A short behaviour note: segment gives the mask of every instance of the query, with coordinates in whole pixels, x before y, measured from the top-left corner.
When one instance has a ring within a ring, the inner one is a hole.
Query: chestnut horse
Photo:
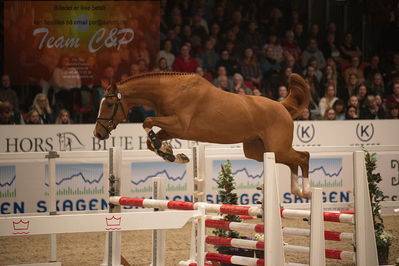
[[[112,131],[122,121],[126,119],[127,113],[130,107],[145,105],[155,109],[158,116],[145,118],[143,126],[148,136],[147,147],[154,151],[166,161],[181,163],[188,162],[188,158],[183,154],[173,155],[172,149],[165,141],[174,138],[212,143],[226,144],[243,143],[243,150],[247,158],[263,161],[263,155],[266,151],[275,152],[276,162],[287,165],[291,171],[291,193],[303,197],[310,197],[310,189],[308,177],[309,159],[309,153],[297,151],[292,148],[293,132],[293,118],[297,117],[309,103],[309,87],[299,75],[292,74],[289,81],[289,88],[290,92],[287,98],[280,102],[274,101],[265,97],[233,94],[217,88],[205,79],[196,74],[173,72],[153,72],[136,75],[107,88],[101,104],[94,132],[95,136],[100,139],[107,139]],[[303,178],[302,189],[298,183],[298,166],[301,167]],[[155,126],[162,129],[156,133],[151,129]]]

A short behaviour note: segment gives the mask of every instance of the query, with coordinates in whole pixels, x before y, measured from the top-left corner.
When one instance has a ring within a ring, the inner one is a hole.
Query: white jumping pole
[[[362,151],[354,151],[354,185],[355,189],[354,193],[355,213],[356,235],[355,233],[356,243],[356,265],[371,266],[379,265],[377,251],[374,229],[372,212],[365,166],[365,153]]]
[[[263,219],[265,224],[264,229],[265,244],[264,259],[265,265],[284,265],[285,263],[283,244],[283,240],[281,218],[280,214],[278,186],[277,183],[277,172],[274,153],[265,153],[264,156],[264,197],[263,201],[264,207]]]
[[[206,197],[205,188],[206,188],[205,183],[206,178],[205,177],[206,170],[205,167],[205,145],[202,144],[193,148],[194,178],[194,195],[195,201],[200,202],[205,202],[206,200],[205,195]]]
[[[312,197],[311,202],[311,220],[310,238],[311,236],[310,245],[310,266],[325,266],[325,247],[324,228],[322,194],[322,188],[311,188]]]
[[[49,215],[57,215],[56,204],[56,166],[55,159],[60,157],[59,156],[56,151],[49,151],[49,153],[44,157],[48,158],[48,166],[49,188]],[[57,260],[57,245],[56,234],[50,234],[50,255],[49,262],[56,262]]]
[[[110,196],[115,196],[120,195],[121,169],[122,163],[122,149],[114,147],[109,149],[109,192]],[[103,262],[100,266],[121,266],[121,232],[112,231],[106,233],[106,242],[105,247],[104,258]],[[109,213],[120,213],[121,207],[117,205],[111,204],[109,206]]]
[[[165,230],[153,230],[152,235],[152,263],[149,265],[158,266],[165,266]],[[166,186],[165,188],[166,179],[163,177],[153,177],[153,198],[161,200],[165,199],[166,195]],[[158,208],[154,208],[154,212],[163,211]]]

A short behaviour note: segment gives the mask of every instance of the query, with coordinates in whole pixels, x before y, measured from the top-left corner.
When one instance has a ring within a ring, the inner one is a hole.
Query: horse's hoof
[[[160,149],[163,152],[169,154],[173,154],[173,150],[171,145],[167,142],[164,141],[163,143],[162,141],[162,145]]]
[[[311,191],[309,190],[310,191],[306,191],[304,190],[302,194],[302,197],[307,199],[311,199]]]
[[[162,143],[153,130],[151,130],[148,132],[148,136],[151,141],[153,147],[158,150],[161,148],[162,144]]]
[[[147,148],[152,151],[155,151],[154,147],[150,139],[147,139]]]
[[[190,161],[188,157],[184,154],[178,154],[177,153],[175,162],[178,163],[188,163]]]

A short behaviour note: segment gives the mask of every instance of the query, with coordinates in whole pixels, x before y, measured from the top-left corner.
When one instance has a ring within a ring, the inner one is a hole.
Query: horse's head
[[[108,138],[112,130],[116,128],[119,123],[126,119],[127,114],[127,110],[124,104],[123,96],[120,92],[117,86],[113,84],[106,89],[104,97],[101,102],[99,107],[99,111],[93,135],[102,140],[103,140]]]

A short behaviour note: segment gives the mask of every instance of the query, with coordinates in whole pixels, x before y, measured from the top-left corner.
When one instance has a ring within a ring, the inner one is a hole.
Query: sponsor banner
[[[32,81],[37,85],[49,84],[54,70],[62,63],[62,59],[67,55],[69,59],[67,64],[70,69],[69,74],[63,73],[63,79],[80,78],[83,85],[89,85],[102,74],[102,68],[111,65],[114,69],[116,64],[120,66],[117,74],[123,73],[128,74],[131,62],[136,62],[140,57],[141,50],[144,46],[149,56],[147,64],[155,64],[156,51],[159,51],[159,31],[160,7],[158,2],[151,1],[29,1],[6,1],[4,8],[4,50],[8,52],[4,53],[4,71],[9,74],[14,85],[32,85]]]
[[[106,210],[108,206],[108,169],[107,152],[93,152],[89,153],[74,153],[72,158],[60,152],[60,159],[56,159],[56,207],[58,211],[73,211]],[[49,181],[48,172],[48,161],[43,153],[37,153],[36,159],[1,159],[0,164],[0,214],[33,213],[39,213],[48,212],[48,200],[49,196],[48,185]],[[173,200],[193,201],[193,163],[183,164],[175,164],[167,163],[149,151],[137,151],[133,153],[124,153],[121,172],[122,179],[121,188],[121,195],[133,197],[148,198],[152,197],[152,177],[166,177],[166,198]],[[178,152],[184,152],[187,156],[192,157],[191,150],[181,150]],[[124,209],[134,209],[131,207],[124,207]]]
[[[211,176],[212,180],[207,180],[206,187],[207,201],[215,203],[219,203],[220,199],[217,192],[218,190],[217,185],[218,177],[222,164],[229,160],[232,165],[232,173],[235,178],[236,191],[238,195],[239,204],[256,204],[262,200],[262,193],[256,188],[262,186],[264,173],[263,164],[252,160],[245,159],[241,151],[235,149],[228,154],[223,155],[216,153],[213,154],[211,149],[207,151],[206,162],[206,176]],[[319,153],[311,154],[309,169],[310,180],[311,186],[323,188],[323,193],[324,201],[333,203],[342,202],[349,202],[353,201],[353,180],[352,176],[353,170],[353,164],[352,153],[344,152],[346,153]],[[279,163],[277,166],[280,197],[281,203],[304,203],[308,201],[290,193],[290,171],[288,167]],[[301,176],[301,171],[298,175]]]
[[[93,136],[94,124],[87,124],[85,125],[28,125],[0,126],[0,153],[17,152],[43,152],[52,150],[61,151],[106,151],[109,147],[118,146],[125,150],[143,150],[147,149],[145,132],[140,124],[120,124],[108,140],[99,140]],[[359,120],[357,121],[298,121],[294,122],[294,136],[293,143],[294,147],[321,146],[356,146],[363,145],[367,146],[390,145],[399,145],[399,140],[396,133],[399,132],[399,121],[381,120]],[[199,143],[196,142],[174,139],[169,142],[174,149],[184,149],[191,148]],[[240,144],[226,146],[236,147]]]
[[[399,140],[396,135],[397,130],[399,130],[399,121],[387,120],[356,120],[352,121],[295,121],[294,136],[293,146],[339,146],[382,145],[399,145]]]
[[[57,211],[68,211],[106,210],[108,198],[108,171],[107,152],[98,152],[72,153],[60,153],[60,159],[56,160]],[[45,153],[37,153],[36,159],[17,159],[9,157],[0,161],[0,214],[35,213],[48,212],[48,162],[45,158]],[[166,198],[172,200],[192,201],[194,188],[193,181],[194,166],[191,162],[187,164],[174,164],[165,162],[151,152],[147,151],[140,151],[128,152],[123,153],[121,174],[122,178],[121,189],[121,195],[142,198],[152,198],[152,178],[156,176],[166,178]],[[217,182],[220,169],[220,165],[230,160],[232,164],[232,172],[235,177],[236,188],[239,204],[256,204],[262,200],[262,193],[256,188],[261,186],[263,182],[263,164],[252,160],[245,159],[240,149],[218,150],[210,149],[206,151],[205,172],[207,177],[205,185],[206,200],[211,203],[220,203],[220,198],[217,192]],[[333,203],[353,201],[353,163],[352,154],[348,152],[339,152],[335,153],[317,153],[311,154],[309,170],[311,185],[323,188],[324,201]],[[380,187],[386,196],[386,200],[398,200],[399,170],[399,152],[377,152],[377,172],[381,173],[382,181]],[[290,169],[284,165],[278,164],[279,185],[280,199],[283,203],[303,203],[308,201],[291,194],[290,189]],[[188,156],[192,158],[192,150],[178,150]],[[125,210],[136,209],[132,207],[124,207]]]

